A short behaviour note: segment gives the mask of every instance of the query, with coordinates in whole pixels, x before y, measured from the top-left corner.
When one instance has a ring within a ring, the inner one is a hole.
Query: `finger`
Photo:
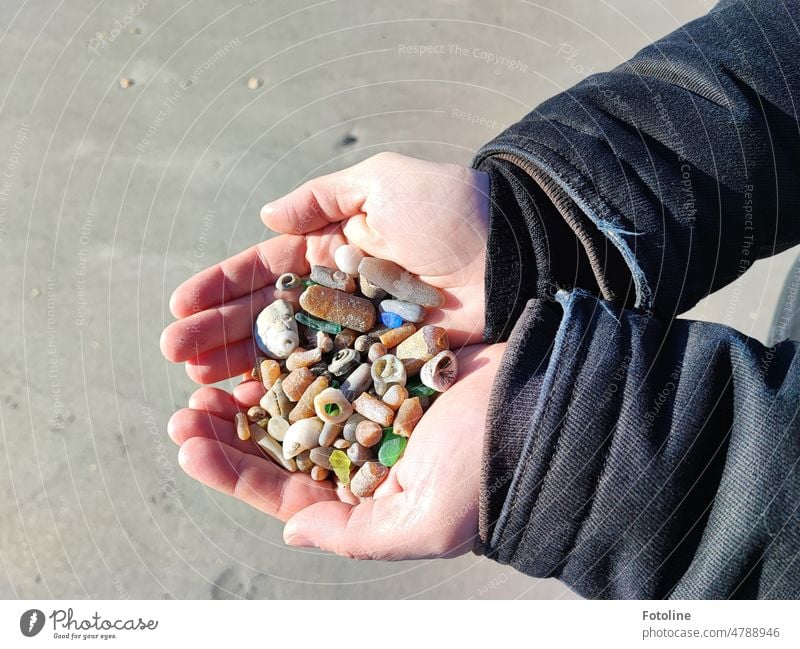
[[[356,166],[308,181],[285,196],[265,205],[261,211],[261,219],[269,229],[284,233],[298,235],[317,230],[331,223],[335,223],[361,213],[367,193],[367,189],[364,172]]]
[[[386,497],[365,499],[358,506],[339,502],[322,502],[311,505],[293,516],[284,528],[284,539],[287,544],[300,547],[315,547],[350,558],[390,560],[404,558],[421,558],[421,553],[419,527],[425,524],[418,513],[410,513],[406,491]]]
[[[220,306],[213,307],[173,322],[162,332],[160,343],[162,354],[171,362],[182,362],[214,349],[251,337],[254,321],[259,312],[277,298],[274,287],[268,286]]]
[[[218,441],[194,436],[181,446],[179,454],[179,463],[186,473],[209,487],[235,497],[269,515],[285,521],[297,512],[316,502],[336,499],[332,483],[328,481],[315,482],[306,474],[290,473],[265,458],[250,455]]]
[[[247,380],[234,387],[233,392],[236,401],[244,407],[249,407],[258,404],[261,398],[266,392],[263,385],[260,381],[251,380]]]
[[[236,413],[241,411],[240,405],[230,393],[219,388],[207,387],[202,387],[195,391],[190,397],[188,401],[189,408],[196,410],[204,410],[214,415],[223,419],[233,420]]]
[[[250,338],[245,340],[235,342],[198,355],[186,361],[185,368],[188,376],[198,384],[210,384],[243,374],[254,366],[257,353],[254,341]]]
[[[218,441],[235,448],[239,451],[261,457],[261,452],[254,442],[247,440],[240,440],[236,434],[235,425],[231,419],[219,417],[207,411],[185,408],[176,412],[170,419],[168,426],[168,433],[170,437],[176,444],[181,445],[193,438],[202,438]]]
[[[170,309],[175,318],[183,318],[192,314],[246,295],[273,283],[282,272],[292,271],[301,274],[308,272],[308,266],[305,260],[305,242],[303,237],[289,236],[278,236],[256,245],[216,265],[202,271],[180,285],[173,293],[170,300]]]

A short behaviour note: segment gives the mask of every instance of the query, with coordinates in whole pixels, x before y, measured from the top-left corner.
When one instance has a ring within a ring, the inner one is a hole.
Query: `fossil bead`
[[[348,400],[353,401],[363,393],[370,389],[372,384],[371,367],[369,363],[362,363],[345,379],[340,388]]]
[[[394,413],[391,408],[368,393],[365,392],[353,402],[353,406],[357,413],[379,424],[384,427],[390,426],[394,417]]]
[[[334,252],[334,262],[339,270],[349,275],[358,275],[358,265],[365,256],[360,249],[353,245],[345,244],[337,248]]]
[[[386,354],[378,359],[372,364],[371,371],[371,376],[374,384],[375,390],[378,396],[382,396],[390,386],[395,385],[405,386],[407,379],[406,371],[402,362],[394,354]]]
[[[259,368],[259,379],[266,390],[269,390],[274,384],[280,376],[281,372],[280,364],[276,361],[271,359],[265,359],[261,361]]]
[[[304,451],[316,447],[323,422],[315,417],[311,418],[302,419],[291,424],[287,430],[283,442],[283,458],[288,459],[293,458]]]
[[[347,450],[347,455],[353,464],[357,466],[362,466],[365,462],[376,459],[376,455],[373,449],[365,447],[358,443],[353,443]]]
[[[252,424],[252,436],[259,448],[266,454],[276,463],[289,471],[293,472],[298,471],[294,459],[288,459],[283,456],[283,450],[280,444],[263,430]]]
[[[402,318],[405,322],[420,323],[425,319],[427,312],[425,308],[417,304],[400,300],[389,299],[381,301],[379,306],[379,310],[382,314],[386,312],[396,314]]]
[[[302,283],[300,276],[294,273],[284,273],[278,277],[275,283],[276,290],[283,291],[293,290],[301,287]]]
[[[329,470],[332,468],[329,462],[330,456],[335,449],[323,447],[316,447],[310,450],[310,460],[316,465]]]
[[[420,371],[420,379],[423,384],[439,392],[444,392],[454,383],[457,377],[458,367],[457,359],[454,353],[448,350],[439,353],[423,365]]]
[[[379,358],[387,354],[387,350],[386,346],[381,343],[373,343],[369,348],[368,354],[368,358],[370,362],[374,362]]]
[[[325,422],[321,431],[319,439],[319,445],[322,447],[326,447],[331,446],[338,436],[342,433],[343,425],[337,423]]]
[[[254,339],[259,348],[270,357],[277,359],[285,359],[299,344],[299,336],[292,306],[288,301],[279,299],[273,302],[259,313],[254,326]]]
[[[250,439],[250,423],[245,413],[237,412],[235,415],[235,425],[238,438],[244,441]]]
[[[268,414],[265,409],[259,406],[253,406],[247,410],[247,418],[250,422],[255,423],[262,419],[266,418]]]
[[[373,327],[376,317],[375,306],[368,300],[339,290],[317,285],[311,285],[300,295],[300,303],[303,309],[315,317],[323,319],[360,332],[366,332]]]
[[[356,441],[362,446],[368,448],[373,446],[380,442],[383,434],[381,426],[376,423],[369,420],[360,421],[356,428]]]
[[[316,481],[323,481],[327,479],[329,475],[329,470],[320,466],[314,466],[311,470],[310,474],[312,479]]]
[[[371,283],[379,287],[398,299],[427,307],[441,307],[444,303],[444,295],[437,289],[423,282],[418,278],[391,261],[367,257],[360,262],[358,269],[360,276],[364,277]]]
[[[328,366],[328,371],[337,376],[348,375],[358,367],[360,360],[360,355],[355,349],[342,349],[336,353]]]
[[[308,367],[321,361],[322,357],[322,350],[318,348],[315,348],[307,350],[300,348],[296,348],[289,356],[286,360],[286,369],[291,372],[302,367]]]
[[[282,442],[285,438],[286,433],[290,426],[289,421],[283,417],[272,417],[269,421],[267,431],[275,440]]]
[[[327,377],[321,376],[316,378],[306,389],[288,416],[288,420],[292,423],[314,416],[315,412],[314,405],[314,399],[330,385]]]
[[[368,461],[363,465],[353,477],[350,487],[353,495],[362,498],[371,496],[379,485],[385,480],[389,473],[389,469],[377,462],[373,461]]]
[[[403,401],[398,410],[393,425],[393,432],[397,435],[405,437],[410,437],[415,427],[423,415],[423,411],[419,397],[413,397]]]
[[[379,339],[384,346],[388,348],[392,348],[398,345],[416,332],[416,326],[412,323],[407,323],[396,328],[387,330],[387,331],[380,335]]]
[[[323,422],[336,424],[345,422],[353,413],[353,409],[351,404],[345,397],[341,390],[329,387],[321,391],[314,399],[314,409],[316,414]]]
[[[397,410],[400,406],[408,397],[408,392],[406,388],[396,384],[389,387],[382,397],[382,399],[388,406],[394,410]]]
[[[394,353],[405,365],[407,374],[413,375],[419,371],[423,364],[432,359],[435,355],[449,348],[449,343],[446,330],[441,327],[430,325],[426,325],[404,340],[395,348]]]
[[[300,398],[308,386],[314,381],[315,377],[308,368],[303,367],[291,372],[282,382],[282,388],[287,397],[292,401],[297,402]]]
[[[314,265],[311,270],[310,279],[320,285],[350,293],[354,292],[355,288],[355,282],[353,278],[342,271],[323,266]]]

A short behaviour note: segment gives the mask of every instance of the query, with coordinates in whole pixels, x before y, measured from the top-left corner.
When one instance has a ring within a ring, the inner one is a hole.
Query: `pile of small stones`
[[[277,298],[255,318],[254,340],[266,357],[258,357],[251,378],[261,381],[266,391],[258,405],[236,415],[236,431],[241,440],[251,439],[272,460],[289,471],[307,472],[315,480],[336,479],[358,497],[370,497],[401,456],[414,428],[437,394],[446,391],[457,379],[457,359],[449,349],[448,334],[442,327],[423,324],[429,308],[441,307],[444,301],[442,293],[392,262],[366,256],[356,247],[344,244],[335,251],[336,269],[315,265],[307,279],[290,272],[280,276],[275,284]]]

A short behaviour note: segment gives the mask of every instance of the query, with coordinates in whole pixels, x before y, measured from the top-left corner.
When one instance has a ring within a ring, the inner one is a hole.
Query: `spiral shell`
[[[397,385],[406,386],[407,376],[405,368],[402,362],[395,356],[391,354],[387,354],[374,361],[371,370],[371,375],[374,385],[377,395],[382,397],[391,385]]]

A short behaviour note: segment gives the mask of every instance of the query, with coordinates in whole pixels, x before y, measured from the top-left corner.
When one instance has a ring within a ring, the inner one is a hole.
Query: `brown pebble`
[[[356,442],[356,433],[357,427],[361,422],[367,420],[362,414],[355,413],[348,418],[344,425],[342,434],[345,440],[351,443]]]
[[[359,466],[363,465],[365,462],[376,459],[375,453],[374,449],[365,447],[358,443],[353,443],[346,451],[349,458],[354,465]]]
[[[294,459],[295,459],[296,464],[298,471],[305,473],[310,473],[314,466],[314,464],[310,458],[310,450],[306,450],[297,455]]]
[[[316,481],[323,481],[327,479],[329,475],[329,470],[320,466],[314,466],[311,471],[311,478]]]
[[[368,393],[364,392],[353,403],[354,409],[360,414],[384,427],[390,426],[394,417],[394,413],[391,408],[381,401]]]
[[[302,367],[308,367],[322,361],[322,349],[316,348],[307,350],[300,348],[295,349],[286,360],[286,369],[291,372]]]
[[[335,449],[328,447],[316,447],[310,450],[310,460],[316,465],[329,470],[332,468],[329,462],[330,456]]]
[[[382,430],[381,426],[374,422],[368,420],[364,420],[359,423],[356,428],[356,439],[359,444],[364,447],[370,448],[376,445],[382,439]]]
[[[333,348],[336,351],[346,348],[352,347],[357,336],[357,332],[351,329],[346,328],[334,337]]]
[[[379,337],[381,342],[386,348],[395,347],[408,338],[416,332],[416,326],[412,323],[406,323],[401,326],[396,328],[390,329]]]
[[[255,363],[250,373],[252,379],[257,381],[261,381],[261,371],[260,367],[262,361],[267,360],[263,357],[260,356],[256,358]]]
[[[250,439],[250,423],[245,413],[237,412],[235,415],[235,423],[237,435],[239,439],[245,441]]]
[[[405,269],[390,261],[366,256],[360,263],[358,269],[360,276],[389,293],[397,299],[406,301],[426,307],[441,307],[444,303],[444,296],[441,291],[420,280]]]
[[[372,362],[376,361],[379,358],[387,354],[387,350],[386,346],[379,342],[378,343],[374,343],[369,347],[368,356],[369,361]]]
[[[322,331],[317,331],[316,336],[316,347],[323,353],[327,353],[333,350],[333,340],[330,335]]]
[[[367,461],[353,477],[350,484],[351,492],[357,497],[362,498],[371,496],[379,485],[385,480],[389,473],[389,468],[375,461]]]
[[[291,372],[282,382],[282,388],[287,397],[292,401],[297,402],[311,383],[316,379],[307,367],[302,367]]]
[[[408,397],[408,390],[403,386],[395,384],[389,387],[381,399],[393,410],[397,410],[400,406]]]
[[[134,81],[132,79],[128,78],[122,78],[119,80],[119,84],[121,88],[126,89],[134,85]]]
[[[381,299],[387,296],[387,292],[382,289],[368,280],[365,276],[359,274],[359,286],[363,295],[371,299]]]
[[[257,77],[250,77],[247,82],[248,89],[254,90],[259,88],[263,84],[262,80]]]
[[[413,431],[423,414],[423,410],[419,397],[414,397],[405,400],[400,406],[395,419],[393,429],[394,434],[405,437],[410,437]]]
[[[264,359],[260,362],[259,369],[259,379],[262,383],[265,389],[269,390],[279,378],[281,374],[281,369],[280,365],[277,361],[270,359]]]
[[[316,265],[311,267],[310,280],[326,287],[340,290],[352,294],[355,290],[355,282],[354,278],[339,270],[323,266]]]
[[[426,325],[400,343],[395,350],[395,354],[404,364],[407,374],[412,375],[418,373],[423,365],[441,351],[448,349],[449,343],[446,330],[441,327],[430,325]]]
[[[345,292],[319,285],[311,285],[300,296],[300,306],[311,315],[363,333],[369,331],[375,323],[376,315],[376,310],[371,301]]]
[[[249,421],[255,423],[262,419],[266,418],[268,414],[265,409],[259,406],[253,406],[247,410],[247,417]]]
[[[295,406],[289,414],[288,419],[291,424],[297,421],[315,416],[314,398],[329,386],[329,382],[327,378],[321,376],[316,378],[305,390]]]

